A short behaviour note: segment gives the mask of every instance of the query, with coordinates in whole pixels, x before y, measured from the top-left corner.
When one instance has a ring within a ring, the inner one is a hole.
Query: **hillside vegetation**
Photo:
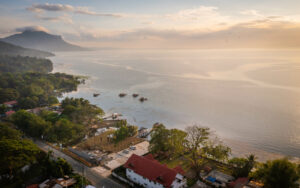
[[[25,48],[11,44],[6,42],[0,41],[0,55],[7,55],[22,56],[39,57],[47,57],[54,56],[54,54],[49,52],[37,50],[26,48]]]

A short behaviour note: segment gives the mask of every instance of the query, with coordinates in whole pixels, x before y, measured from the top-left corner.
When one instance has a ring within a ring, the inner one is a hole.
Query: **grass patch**
[[[172,159],[165,159],[160,161],[162,164],[166,164],[169,168],[175,168],[177,166],[181,166],[182,169],[186,172],[191,169],[191,167],[190,163],[188,159],[185,158],[187,157],[182,156],[180,157],[179,157]]]
[[[190,162],[187,157],[190,154],[186,154],[186,155],[171,159],[170,158],[161,160],[159,161],[163,164],[165,164],[170,168],[174,168],[179,165],[180,165],[182,169],[186,172],[186,176],[191,178],[196,175],[195,174],[192,169],[193,169]],[[212,169],[216,169],[219,171],[229,175],[232,175],[233,171],[233,168],[230,166],[213,160],[204,158],[203,161],[203,168],[206,166],[208,166],[212,168]]]

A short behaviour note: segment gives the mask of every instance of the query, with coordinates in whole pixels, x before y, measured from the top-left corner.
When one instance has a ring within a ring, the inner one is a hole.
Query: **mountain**
[[[38,57],[42,58],[46,57],[55,56],[52,53],[38,50],[31,49],[25,48],[11,44],[1,41],[0,42],[0,55],[11,55],[18,56],[16,55],[25,56]]]
[[[29,30],[23,32],[19,34],[12,35],[8,37],[1,39],[2,41],[27,48],[30,48],[42,50],[54,52],[61,51],[78,51],[87,50],[83,48],[69,43],[64,41],[61,36],[57,35],[53,35],[45,32],[43,31],[33,31]]]

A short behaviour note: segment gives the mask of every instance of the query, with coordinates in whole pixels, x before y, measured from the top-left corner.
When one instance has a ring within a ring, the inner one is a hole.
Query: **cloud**
[[[173,20],[191,21],[200,22],[198,21],[205,22],[212,21],[223,22],[224,20],[228,20],[228,16],[224,16],[219,13],[218,11],[218,7],[208,6],[200,6],[200,7],[189,9],[187,9],[181,10],[176,13],[166,15],[166,17]]]
[[[70,5],[54,4],[44,3],[46,4],[34,4],[30,7],[27,8],[27,10],[34,12],[51,11],[73,11],[74,9],[74,7]]]
[[[113,17],[122,17],[125,15],[113,13],[99,13],[89,10],[88,7],[75,7],[71,5],[56,4],[52,4],[46,3],[44,4],[34,4],[30,7],[26,8],[27,10],[32,12],[41,13],[45,11],[65,12],[72,12],[78,14],[90,15],[94,16]]]
[[[259,19],[251,21],[240,23],[219,31],[209,32],[204,32],[201,30],[189,30],[163,29],[163,30],[147,28],[142,29],[117,31],[100,31],[86,30],[82,28],[79,38],[84,41],[92,41],[90,45],[106,47],[143,48],[201,48],[205,49],[214,48],[298,48],[300,45],[300,23],[295,23],[284,21],[276,21],[268,19]]]
[[[39,26],[24,26],[26,27],[22,27],[16,28],[16,32],[33,31],[40,31],[49,32],[45,27]]]
[[[245,10],[240,12],[240,14],[249,16],[262,17],[264,16],[261,14],[256,10],[250,9],[252,10]]]
[[[111,13],[99,13],[91,11],[86,7],[77,7],[74,11],[75,13],[82,14],[90,15],[95,16],[111,17],[123,17],[125,16],[121,14]]]
[[[49,17],[45,16],[37,15],[37,19],[38,18],[42,20],[56,22],[60,21],[65,23],[72,24],[73,24],[73,20],[67,15],[60,16],[54,17]]]

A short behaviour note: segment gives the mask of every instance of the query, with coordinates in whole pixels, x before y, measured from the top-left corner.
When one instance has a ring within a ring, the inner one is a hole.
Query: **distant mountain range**
[[[1,41],[0,42],[0,55],[9,55],[18,56],[16,55],[25,56],[38,57],[43,58],[53,56],[55,55],[53,53],[37,50],[25,48],[11,44]]]
[[[19,34],[15,34],[5,38],[0,39],[2,41],[27,48],[37,49],[42,50],[53,52],[64,51],[79,51],[86,50],[86,49],[69,43],[63,40],[61,36],[57,35],[53,35],[45,32],[43,31],[29,31],[29,30],[23,32]]]

